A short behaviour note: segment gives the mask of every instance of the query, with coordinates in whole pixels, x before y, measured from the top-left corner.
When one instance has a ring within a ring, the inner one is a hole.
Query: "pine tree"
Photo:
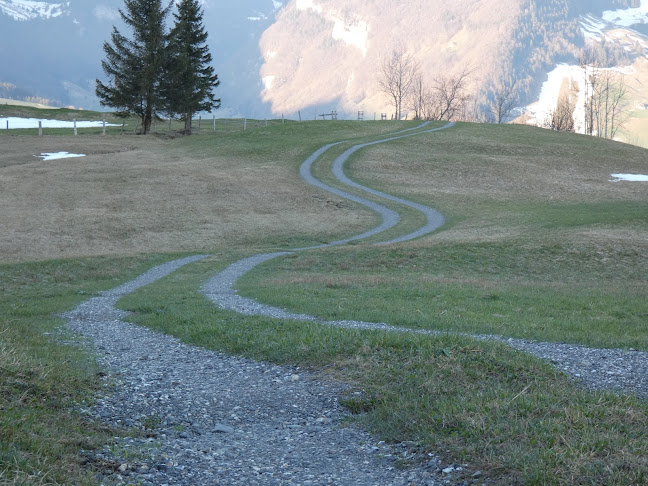
[[[203,15],[199,0],[181,0],[178,6],[178,11],[174,14],[175,24],[170,33],[167,49],[166,64],[162,93],[166,101],[166,111],[173,116],[177,116],[185,122],[184,134],[190,134],[192,117],[197,111],[209,111],[220,107],[220,99],[215,99],[213,91],[220,83],[211,64],[212,58],[206,42],[208,36],[205,30],[202,19]]]
[[[153,117],[159,111],[164,108],[164,100],[160,92],[160,81],[163,73],[166,38],[165,33],[165,20],[171,8],[171,2],[164,8],[161,0],[125,0],[126,11],[119,10],[122,20],[132,29],[133,37],[129,39],[123,35],[114,26],[111,37],[112,44],[105,42],[103,48],[107,57],[102,63],[103,70],[110,80],[107,85],[96,79],[96,93],[102,105],[118,109],[118,115],[125,116],[135,114],[141,118],[143,134],[149,133]]]

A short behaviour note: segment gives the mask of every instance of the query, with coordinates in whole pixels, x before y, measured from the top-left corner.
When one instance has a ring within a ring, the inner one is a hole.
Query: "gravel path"
[[[115,309],[114,304],[120,297],[170,273],[181,266],[205,257],[197,256],[168,263],[154,268],[137,279],[90,300],[65,315],[71,329],[85,336],[98,352],[100,365],[111,372],[112,393],[100,398],[93,406],[82,411],[96,420],[120,427],[134,427],[151,430],[149,438],[115,438],[115,443],[99,452],[85,454],[88,462],[106,468],[101,484],[186,485],[418,485],[465,484],[453,480],[461,466],[443,464],[435,457],[428,454],[417,468],[399,469],[396,462],[413,458],[414,452],[408,450],[408,444],[390,446],[345,423],[346,414],[336,399],[344,390],[342,385],[320,380],[298,368],[283,367],[225,355],[183,344],[175,338],[124,322],[125,312]]]
[[[483,340],[496,340],[549,361],[572,377],[590,389],[607,390],[632,393],[644,398],[648,398],[648,352],[614,349],[600,349],[562,343],[540,342],[487,335],[463,335]],[[442,332],[400,327],[382,323],[374,323],[358,321],[326,321],[315,316],[291,313],[279,308],[259,303],[252,299],[243,297],[237,294],[234,285],[238,279],[257,265],[274,258],[288,254],[288,252],[257,255],[234,263],[208,281],[202,288],[202,292],[220,308],[248,315],[262,315],[275,318],[312,321],[329,326],[397,332],[408,332],[427,335],[440,335]]]
[[[115,302],[122,296],[173,272],[177,268],[205,257],[199,255],[158,266],[134,280],[90,300],[64,315],[72,329],[85,336],[98,352],[100,364],[111,373],[108,381],[114,385],[112,391],[83,413],[112,425],[150,429],[150,437],[133,439],[115,438],[115,444],[97,453],[87,453],[88,462],[105,467],[104,484],[185,485],[356,485],[360,486],[468,484],[473,480],[462,480],[464,465],[444,464],[434,455],[422,457],[407,449],[414,444],[387,445],[352,426],[344,426],[345,413],[336,400],[344,390],[342,385],[324,381],[298,368],[280,367],[189,346],[172,337],[124,322],[127,313],[115,309]],[[594,349],[551,343],[540,343],[485,336],[481,338],[502,340],[515,347],[550,360],[591,387],[628,390],[647,397],[647,353]],[[291,313],[238,296],[233,288],[237,279],[260,263],[292,252],[280,252],[253,256],[235,263],[207,282],[201,291],[219,306],[245,314],[314,321],[328,325],[400,332],[435,333],[396,327],[385,324],[348,321],[322,321],[316,317]],[[375,235],[399,223],[398,214],[384,207],[319,182],[310,175],[310,166],[334,143],[317,151],[301,167],[302,176],[314,185],[377,210],[383,216],[383,223],[367,233],[322,246],[341,244]],[[412,207],[426,214],[426,224],[417,231],[383,243],[402,241],[426,234],[444,223],[439,212],[352,183],[353,187]],[[337,179],[348,184],[341,167],[348,156],[363,146],[432,131],[408,132],[350,149],[333,163]],[[399,461],[414,459],[417,466],[403,469],[396,467]]]
[[[281,367],[226,355],[186,345],[174,338],[123,321],[127,313],[115,309],[117,299],[205,256],[195,256],[160,265],[130,282],[101,294],[64,315],[71,329],[86,337],[98,352],[100,365],[110,371],[111,392],[83,411],[94,419],[117,426],[150,429],[150,438],[116,439],[114,444],[97,453],[87,453],[87,461],[104,469],[103,484],[183,485],[413,485],[470,484],[456,477],[463,475],[461,464],[442,464],[436,456],[408,450],[413,444],[387,445],[344,421],[348,414],[336,400],[344,390],[343,385],[320,380],[298,368]],[[211,294],[237,299],[231,288],[236,278],[261,262],[288,253],[282,252],[249,258],[234,265],[239,271],[219,275],[225,292],[212,283]],[[342,244],[355,239],[368,237],[395,226],[401,220],[396,212],[330,187],[333,192],[379,210],[385,219],[384,224],[364,234],[331,244]],[[274,309],[252,301],[252,312],[275,313]],[[398,464],[415,456],[417,466],[403,469]],[[310,164],[333,145],[318,150],[304,165]],[[431,212],[427,227],[444,222]],[[396,137],[408,136],[412,131],[407,129]],[[312,318],[290,315],[295,318]]]
[[[472,338],[505,342],[515,348],[548,360],[587,387],[594,389],[632,393],[648,399],[648,353],[644,352],[616,349],[599,349],[562,343],[547,343],[485,335]],[[221,308],[247,315],[261,315],[278,318],[314,321],[324,325],[434,335],[440,332],[391,326],[385,323],[372,323],[356,321],[325,321],[315,316],[291,313],[281,309],[259,303],[254,300],[237,295],[233,285],[239,278],[259,264],[274,258],[286,255],[291,252],[281,252],[253,256],[235,263],[211,279],[203,286],[202,291],[211,301]],[[354,146],[346,151],[333,162],[333,173],[340,182],[378,197],[402,204],[422,212],[426,217],[426,224],[412,233],[378,244],[387,244],[410,240],[435,231],[444,223],[443,216],[434,209],[365,187],[349,179],[344,173],[343,167],[349,156],[364,147],[411,136],[446,129],[454,124],[449,124],[441,128],[404,134],[396,134],[391,137]],[[312,164],[327,150],[336,144],[331,144],[319,150],[302,164],[301,175],[306,181],[315,186],[364,205],[376,211],[382,216],[383,222],[375,228],[360,235],[319,247],[344,244],[350,241],[376,235],[398,224],[400,217],[393,211],[379,204],[345,192],[322,183],[311,175]]]

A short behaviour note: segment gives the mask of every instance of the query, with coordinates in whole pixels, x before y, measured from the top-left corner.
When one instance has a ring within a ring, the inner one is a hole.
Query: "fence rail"
[[[142,128],[139,119],[131,118],[125,120],[110,118],[102,120],[87,121],[67,120],[48,120],[9,118],[0,118],[0,133],[9,134],[36,134],[40,136],[51,134],[59,135],[64,134],[76,135],[85,134],[138,134]],[[192,120],[192,133],[222,132],[221,133],[251,130],[274,126],[301,122],[296,120],[287,119],[219,118],[213,117],[197,117]],[[160,135],[177,133],[184,130],[184,121],[169,119],[155,119],[151,126],[151,132]],[[337,113],[332,112],[331,114],[321,115],[320,121],[337,119]],[[363,118],[359,113],[358,120],[362,122]]]

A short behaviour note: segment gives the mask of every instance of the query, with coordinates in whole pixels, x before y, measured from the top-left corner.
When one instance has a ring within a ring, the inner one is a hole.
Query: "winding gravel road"
[[[631,393],[648,399],[648,352],[617,349],[599,349],[563,343],[539,342],[488,335],[477,336],[463,334],[478,339],[499,341],[549,361],[572,377],[591,389],[608,390]],[[404,328],[383,323],[374,323],[358,321],[326,321],[314,316],[292,313],[285,310],[260,303],[252,299],[239,296],[234,288],[237,280],[258,265],[274,258],[287,255],[293,252],[279,252],[253,256],[234,263],[206,283],[200,291],[219,307],[247,315],[260,315],[282,319],[292,319],[317,322],[323,325],[433,335],[442,334],[437,331]],[[382,245],[406,241],[426,235],[441,227],[444,222],[443,216],[435,209],[400,198],[360,185],[344,175],[344,164],[353,153],[365,147],[449,128],[455,124],[450,123],[441,128],[425,130],[423,125],[408,133],[401,133],[379,140],[353,146],[337,157],[333,164],[333,174],[341,183],[381,198],[404,205],[419,211],[426,216],[426,224],[413,232],[375,245]],[[324,152],[340,143],[328,145],[318,150],[302,164],[300,171],[303,178],[312,185],[368,207],[381,215],[383,223],[365,233],[325,245],[292,250],[296,251],[345,244],[354,240],[368,238],[392,228],[400,222],[400,217],[396,212],[376,203],[325,184],[314,178],[311,172],[312,165]]]
[[[94,418],[118,426],[153,427],[155,437],[147,439],[116,439],[116,444],[98,453],[88,453],[88,460],[96,464],[113,464],[105,473],[105,483],[157,485],[221,484],[226,485],[356,485],[360,486],[469,484],[462,464],[442,464],[436,456],[428,455],[422,463],[418,456],[415,467],[398,469],[396,463],[413,457],[406,444],[389,446],[356,429],[342,425],[345,413],[336,401],[343,388],[321,381],[297,368],[279,367],[188,346],[175,339],[122,321],[127,314],[115,309],[114,304],[122,296],[171,273],[179,267],[205,258],[197,256],[162,264],[134,280],[90,300],[65,315],[72,329],[86,336],[98,351],[100,363],[111,372],[111,380],[118,382],[113,393],[99,399],[96,405],[83,411]],[[311,167],[321,155],[341,142],[320,148],[300,166],[301,177],[314,186],[371,208],[382,216],[381,224],[367,232],[324,245],[253,256],[236,262],[206,282],[201,291],[219,307],[245,314],[319,322],[323,325],[436,335],[433,331],[407,329],[386,324],[350,321],[324,321],[314,316],[293,313],[238,296],[234,287],[237,279],[265,261],[299,251],[342,244],[380,234],[401,222],[398,213],[377,203],[324,184],[312,176]],[[624,391],[648,397],[648,353],[619,350],[602,350],[557,343],[542,343],[489,336],[472,336],[481,339],[494,339],[549,360],[588,387]],[[351,154],[364,147],[449,128],[452,124],[431,130],[424,125],[348,149],[333,162],[333,173],[341,183],[384,199],[414,208],[424,214],[427,222],[416,231],[377,244],[395,243],[419,237],[438,229],[445,220],[436,210],[361,186],[345,177],[342,166]]]

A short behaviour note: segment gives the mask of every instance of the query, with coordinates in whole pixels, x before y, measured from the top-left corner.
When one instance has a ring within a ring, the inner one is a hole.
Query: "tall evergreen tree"
[[[174,14],[175,24],[170,33],[167,49],[166,64],[162,93],[166,101],[166,111],[173,116],[177,116],[185,122],[185,133],[190,135],[192,118],[195,113],[201,111],[210,111],[220,107],[220,99],[216,99],[213,91],[220,83],[211,64],[212,58],[206,42],[208,36],[203,24],[203,12],[198,0],[181,0],[178,6],[178,11]]]
[[[164,7],[161,0],[125,0],[125,11],[119,10],[122,19],[132,30],[132,39],[128,39],[114,27],[111,37],[112,44],[105,42],[103,48],[107,57],[102,63],[102,67],[109,80],[107,85],[96,79],[96,93],[102,105],[118,109],[118,115],[126,116],[134,114],[141,118],[143,134],[149,133],[153,117],[157,111],[164,109],[164,101],[160,92],[160,82],[163,72],[166,40],[165,33],[165,20],[171,8],[171,3]]]

